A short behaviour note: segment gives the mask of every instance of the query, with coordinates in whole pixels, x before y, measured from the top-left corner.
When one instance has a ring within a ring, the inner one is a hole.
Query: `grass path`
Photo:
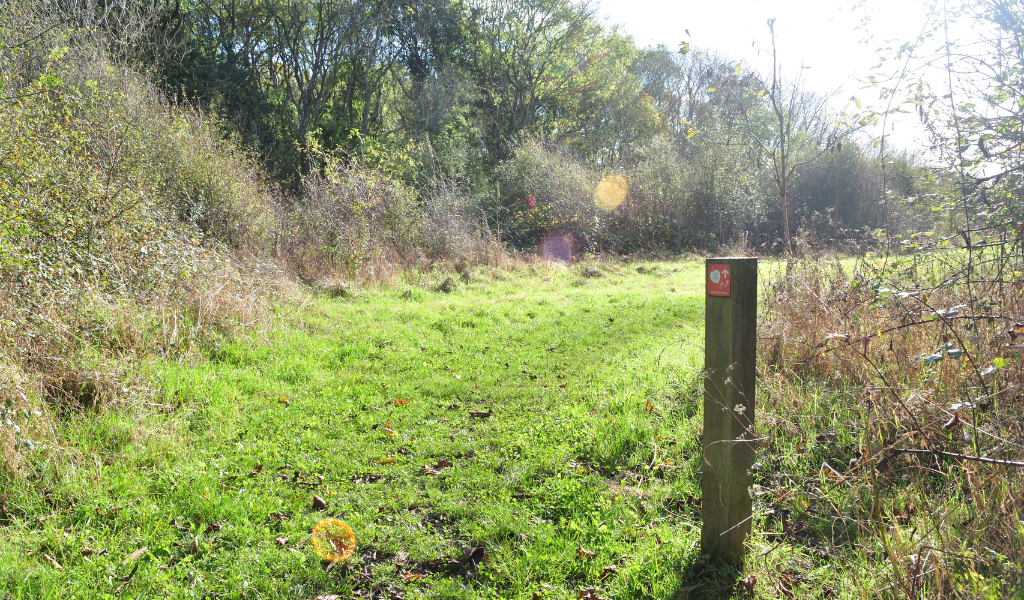
[[[61,434],[74,461],[39,454],[37,468],[44,476],[24,482],[4,480],[0,494],[9,512],[0,525],[0,597],[120,597],[313,598],[322,594],[370,598],[575,598],[588,587],[604,598],[670,598],[680,586],[680,571],[698,558],[699,401],[695,379],[701,357],[703,300],[700,263],[661,263],[645,268],[606,267],[602,277],[581,280],[580,269],[486,274],[448,295],[417,287],[367,291],[337,300],[319,298],[265,337],[234,341],[195,366],[162,361],[149,365],[166,411],[140,414],[115,411],[65,422]],[[358,542],[357,554],[331,569],[313,551],[309,535],[315,523],[333,515],[351,524]],[[324,499],[327,508],[314,508],[314,495]]]

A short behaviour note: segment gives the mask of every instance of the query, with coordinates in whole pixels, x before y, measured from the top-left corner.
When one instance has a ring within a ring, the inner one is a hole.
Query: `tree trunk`
[[[783,214],[783,225],[785,242],[787,254],[792,255],[793,251],[790,235],[790,231],[788,211],[787,191],[783,187],[781,195],[781,203]]]

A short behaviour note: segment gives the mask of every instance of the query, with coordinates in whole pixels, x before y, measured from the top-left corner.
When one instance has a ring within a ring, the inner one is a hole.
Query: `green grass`
[[[159,387],[150,409],[68,417],[59,427],[64,446],[31,456],[38,478],[4,481],[0,495],[9,513],[0,523],[0,596],[17,598],[62,597],[164,597],[312,598],[320,594],[444,598],[573,598],[590,586],[613,598],[670,598],[694,578],[687,570],[699,560],[699,374],[703,332],[702,262],[605,267],[605,276],[581,280],[578,269],[486,274],[448,295],[413,286],[365,291],[338,300],[318,298],[268,333],[226,344],[195,365],[153,359],[142,372]],[[309,536],[315,523],[333,515],[351,524],[359,543],[355,557],[331,568],[314,553]],[[313,510],[313,495],[324,498],[327,509]]]

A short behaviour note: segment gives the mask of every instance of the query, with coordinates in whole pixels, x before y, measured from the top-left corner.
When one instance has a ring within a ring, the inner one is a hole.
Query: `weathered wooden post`
[[[754,462],[754,413],[757,307],[757,258],[711,258],[706,261],[706,283],[704,413],[701,552],[739,566],[744,560],[744,543],[751,532],[752,492],[753,479],[751,470]]]

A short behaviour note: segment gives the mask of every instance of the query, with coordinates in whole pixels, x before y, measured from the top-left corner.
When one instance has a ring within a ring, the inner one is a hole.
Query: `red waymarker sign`
[[[707,288],[709,296],[729,297],[731,292],[731,281],[730,266],[726,264],[708,264]]]

